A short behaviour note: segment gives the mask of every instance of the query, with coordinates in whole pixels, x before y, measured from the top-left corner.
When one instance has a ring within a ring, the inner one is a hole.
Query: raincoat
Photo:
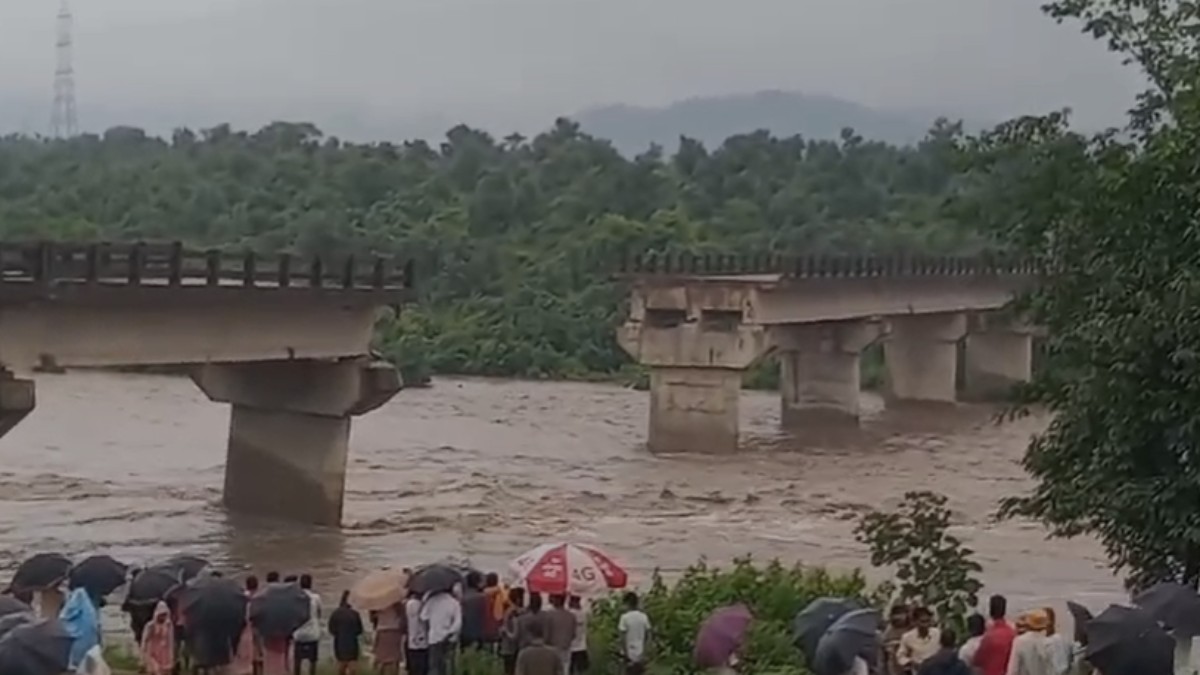
[[[165,602],[159,602],[154,609],[153,619],[144,627],[140,648],[141,660],[144,671],[147,675],[167,675],[172,672],[175,661],[174,647],[175,643],[174,627],[170,611]]]
[[[76,669],[82,663],[87,653],[93,648],[99,646],[100,636],[99,616],[86,591],[80,587],[71,592],[59,615],[59,620],[66,632],[72,639],[69,660],[70,669]]]

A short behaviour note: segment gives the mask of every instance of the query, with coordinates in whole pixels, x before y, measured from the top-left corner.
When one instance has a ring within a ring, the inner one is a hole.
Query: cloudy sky
[[[200,125],[227,120],[251,125],[275,118],[310,119],[333,126],[427,120],[444,129],[442,122],[464,120],[498,130],[542,128],[556,115],[608,103],[659,104],[686,97],[782,88],[832,95],[879,107],[916,108],[990,120],[1070,105],[1087,127],[1116,122],[1139,86],[1139,78],[1073,26],[1058,26],[1040,14],[1036,0],[73,0],[79,114],[85,127],[119,118],[147,126]],[[54,18],[59,0],[0,0],[0,117],[34,132],[45,126],[54,67]]]

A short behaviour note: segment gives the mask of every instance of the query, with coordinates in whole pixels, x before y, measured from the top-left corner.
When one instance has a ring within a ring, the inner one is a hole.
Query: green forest
[[[924,141],[906,148],[865,140],[847,128],[837,142],[775,137],[764,131],[734,136],[712,149],[685,137],[672,157],[655,146],[630,159],[607,141],[587,135],[573,121],[562,119],[533,139],[513,134],[502,139],[461,125],[450,130],[438,147],[424,141],[360,144],[328,137],[310,123],[274,123],[252,133],[225,125],[158,138],[130,126],[64,140],[12,136],[0,139],[0,238],[131,241],[181,240],[190,246],[308,254],[389,254],[416,259],[420,302],[379,327],[378,349],[403,367],[409,381],[434,373],[553,378],[607,377],[628,369],[628,359],[615,344],[613,327],[620,320],[622,294],[606,268],[622,250],[704,253],[772,252],[784,254],[894,253],[967,254],[984,246],[978,227],[954,205],[969,183],[955,158],[962,127],[944,120],[935,121]]]

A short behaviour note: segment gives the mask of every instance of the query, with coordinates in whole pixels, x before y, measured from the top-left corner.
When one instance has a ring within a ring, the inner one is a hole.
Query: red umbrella
[[[578,544],[554,543],[536,547],[513,561],[509,567],[530,592],[557,594],[587,595],[625,587],[628,582],[628,574],[605,553],[594,547]]]
[[[741,648],[753,616],[749,609],[742,604],[716,609],[700,627],[695,641],[694,660],[699,668],[715,668],[726,664],[731,656]]]

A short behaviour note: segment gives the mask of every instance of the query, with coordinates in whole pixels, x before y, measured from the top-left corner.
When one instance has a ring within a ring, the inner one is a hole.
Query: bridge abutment
[[[857,425],[859,419],[861,375],[860,364],[862,351],[879,338],[878,324],[861,321],[777,326],[772,329],[780,365],[781,422],[783,426],[801,428],[812,425],[846,424]]]
[[[211,400],[232,404],[223,501],[231,511],[296,520],[327,526],[341,525],[351,417],[378,408],[403,387],[398,372],[390,365],[354,358],[334,361],[296,360],[201,365],[194,371],[192,378]]]
[[[963,396],[969,400],[984,401],[1003,399],[1010,395],[1016,384],[1029,381],[1032,376],[1033,344],[1033,328],[1006,317],[991,317],[983,315],[973,318],[971,330],[966,339],[963,364],[964,370],[964,383]]]
[[[890,317],[891,331],[883,346],[888,375],[888,396],[895,401],[952,403],[957,400],[957,374],[958,344],[967,332],[966,314],[961,313],[941,313]]]

